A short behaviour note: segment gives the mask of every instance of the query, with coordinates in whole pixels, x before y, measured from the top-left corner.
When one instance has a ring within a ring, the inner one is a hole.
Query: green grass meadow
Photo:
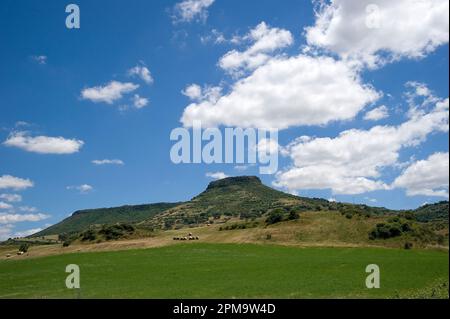
[[[426,288],[438,282],[448,282],[449,270],[448,252],[428,250],[404,250],[377,248],[304,248],[263,245],[211,244],[189,243],[153,249],[71,254],[30,259],[0,261],[0,298],[390,298]],[[81,271],[81,291],[68,290],[65,286],[65,267],[69,264],[79,264]],[[381,289],[369,289],[365,288],[365,269],[368,264],[378,264],[381,271]]]

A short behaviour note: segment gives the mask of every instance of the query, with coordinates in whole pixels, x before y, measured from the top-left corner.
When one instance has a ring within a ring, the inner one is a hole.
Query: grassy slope
[[[385,222],[388,216],[380,216],[368,218],[356,215],[350,220],[338,212],[326,211],[320,212],[305,212],[301,214],[300,220],[285,222],[265,227],[263,221],[259,227],[253,228],[219,231],[219,228],[228,225],[246,223],[236,218],[229,220],[226,224],[219,221],[209,227],[205,226],[193,228],[167,231],[158,231],[152,234],[152,237],[133,237],[117,241],[111,241],[84,243],[76,242],[65,248],[60,244],[34,246],[30,248],[27,256],[15,256],[18,246],[0,246],[0,259],[5,259],[8,253],[12,254],[15,259],[25,259],[43,256],[77,252],[104,251],[157,247],[171,245],[178,243],[172,237],[184,237],[188,232],[192,232],[195,236],[199,236],[202,243],[244,243],[267,244],[288,245],[306,247],[379,247],[402,248],[406,242],[412,242],[415,249],[427,247],[435,247],[435,243],[418,242],[408,236],[404,236],[383,240],[369,240],[368,232],[378,223]],[[448,249],[448,240],[439,248]],[[269,234],[271,238],[267,239]]]
[[[56,298],[60,297],[69,298],[77,297],[76,293],[65,288],[64,281],[67,274],[63,271],[66,265],[74,263],[81,267],[81,298],[112,298],[116,297],[137,298],[276,298],[359,297],[368,298],[391,297],[424,288],[437,281],[448,280],[448,253],[435,251],[419,250],[410,251],[378,248],[303,248],[274,246],[188,243],[154,249],[113,252],[70,254],[18,261],[12,260],[0,261],[0,298]],[[365,289],[365,266],[375,263],[381,267],[381,289]]]

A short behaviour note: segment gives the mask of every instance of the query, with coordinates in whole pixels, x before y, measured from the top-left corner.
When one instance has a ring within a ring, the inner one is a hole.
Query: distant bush
[[[253,228],[258,226],[258,223],[256,222],[251,222],[247,223],[235,223],[230,225],[224,226],[219,227],[219,231],[224,231],[242,229]]]
[[[387,239],[401,236],[407,234],[416,240],[422,243],[439,243],[439,241],[442,240],[439,235],[435,233],[430,225],[426,225],[415,222],[412,220],[403,218],[399,216],[395,216],[387,220],[387,222],[378,224],[376,226],[369,234],[369,239],[373,240],[376,239]]]
[[[240,219],[254,219],[261,216],[261,212],[255,211],[252,211],[248,212],[242,212],[240,215]]]
[[[62,245],[63,247],[67,247],[71,245],[72,242],[69,240],[65,240],[67,241],[64,241]]]
[[[165,230],[169,230],[172,229],[175,223],[175,221],[170,219],[166,219],[164,222],[164,226]]]
[[[266,224],[271,225],[271,224],[275,224],[280,222],[283,221],[284,213],[284,211],[280,209],[276,209],[270,213],[266,220]]]
[[[92,241],[96,239],[97,237],[97,236],[94,230],[90,229],[82,233],[81,234],[81,240],[84,241]]]
[[[30,245],[27,243],[22,243],[19,248],[19,251],[25,253],[28,251]]]
[[[416,220],[416,216],[413,212],[407,211],[403,212],[402,211],[399,215],[399,217],[409,220]]]
[[[68,239],[68,235],[67,233],[63,233],[58,235],[58,240],[61,242],[63,242],[67,240]]]
[[[413,244],[410,242],[406,242],[404,245],[404,249],[407,250],[409,250],[413,248]]]
[[[372,240],[377,239],[386,239],[400,236],[402,233],[401,226],[395,223],[381,223],[376,225],[375,229],[370,232],[368,237]]]
[[[116,240],[126,236],[135,233],[135,227],[129,224],[121,223],[123,224],[118,224],[107,226],[103,226],[99,233],[100,234],[104,236],[106,240]]]
[[[291,210],[288,216],[288,220],[298,220],[300,217],[299,213],[296,211],[295,210]]]

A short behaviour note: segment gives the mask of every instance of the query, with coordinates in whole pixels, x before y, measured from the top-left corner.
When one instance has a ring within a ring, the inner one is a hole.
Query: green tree
[[[19,248],[19,251],[25,253],[27,252],[29,248],[29,244],[27,243],[22,243]]]
[[[300,217],[299,213],[296,211],[295,210],[291,210],[288,216],[288,220],[298,220]]]
[[[281,222],[283,220],[284,212],[284,211],[280,209],[276,209],[270,213],[266,220],[266,223],[269,225]]]

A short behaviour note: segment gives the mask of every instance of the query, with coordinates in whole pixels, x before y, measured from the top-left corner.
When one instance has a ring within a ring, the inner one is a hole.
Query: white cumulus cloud
[[[183,0],[175,5],[174,9],[174,13],[172,17],[174,23],[185,22],[192,22],[194,21],[205,22],[208,16],[208,8],[213,4],[215,0]]]
[[[224,172],[208,172],[207,174],[206,172],[206,177],[207,177],[218,180],[223,179],[229,177],[229,176],[224,173]]]
[[[356,1],[334,0],[330,2],[319,1],[320,7],[317,11],[315,25],[310,27],[306,28],[306,37],[309,45],[331,51],[339,55],[344,59],[373,68],[401,58],[421,58],[433,51],[439,46],[449,42],[449,0],[360,0]]]
[[[135,108],[139,109],[143,108],[148,105],[149,101],[148,99],[140,96],[141,95],[136,94],[133,98],[133,104]]]
[[[448,132],[449,98],[437,102],[432,110],[426,113],[412,113],[410,118],[399,126],[376,126],[368,130],[353,129],[342,132],[336,137],[303,137],[296,140],[285,149],[293,161],[293,166],[278,173],[274,185],[291,190],[310,189],[331,189],[334,194],[358,194],[376,190],[390,189],[392,187],[380,179],[383,168],[398,165],[399,153],[404,148],[416,146],[425,141],[429,134],[440,132]]]
[[[40,213],[36,214],[5,214],[0,213],[0,224],[10,224],[22,222],[35,222],[40,221],[46,219],[50,217],[50,215]]]
[[[154,80],[149,69],[147,67],[138,65],[128,70],[128,75],[134,77],[138,77],[146,83],[148,84],[152,84],[154,81]]]
[[[376,108],[375,108],[367,112],[364,117],[365,120],[377,121],[389,117],[389,112],[388,108],[384,105],[381,106]]]
[[[81,194],[85,194],[89,193],[95,189],[90,185],[88,184],[83,184],[81,185],[71,186],[67,186],[66,189],[71,190],[76,190]]]
[[[27,179],[20,178],[9,175],[2,175],[4,176],[0,176],[0,189],[8,189],[21,190],[35,186],[34,185],[34,184],[31,180]]]
[[[35,207],[29,206],[20,206],[19,209],[19,211],[23,212],[34,213],[32,212],[36,212],[39,210]]]
[[[0,210],[5,210],[9,209],[8,210],[13,208],[13,206],[7,203],[3,202],[0,201]]]
[[[21,202],[22,200],[22,196],[18,194],[0,194],[0,199],[4,200],[8,202]]]
[[[408,196],[414,196],[418,195],[448,197],[449,195],[449,152],[445,153],[437,153],[433,154],[426,159],[418,161],[412,164],[394,181],[393,185],[394,187],[405,188]]]
[[[270,60],[275,51],[292,45],[293,41],[292,34],[287,30],[269,27],[264,21],[249,32],[243,39],[247,39],[254,43],[249,48],[242,52],[235,50],[233,50],[227,53],[220,59],[219,64],[220,67],[230,73],[237,76],[241,74],[246,70],[253,70]]]
[[[31,57],[35,62],[39,64],[44,65],[47,63],[47,59],[48,57],[44,55],[35,55]]]
[[[191,127],[194,120],[200,120],[204,126],[212,127],[221,125],[230,126],[285,129],[289,127],[301,125],[324,125],[334,121],[351,120],[366,106],[376,101],[381,95],[371,87],[363,83],[356,72],[345,63],[329,57],[314,57],[301,55],[289,58],[281,57],[274,58],[254,71],[251,75],[236,82],[228,94],[217,96],[213,99],[203,99],[186,107],[181,119],[184,126]]]
[[[109,104],[113,104],[117,100],[122,99],[123,95],[134,91],[139,88],[139,85],[132,83],[124,83],[117,81],[111,81],[110,83],[104,86],[98,86],[90,88],[83,89],[81,93],[82,98],[89,100],[96,103],[103,102]]]
[[[36,137],[30,136],[28,132],[18,131],[10,134],[7,139],[3,144],[10,147],[16,147],[26,151],[31,152],[43,154],[70,154],[78,152],[85,142],[75,139],[68,139],[61,137],[35,136]]]
[[[121,160],[117,159],[105,159],[101,160],[93,160],[92,163],[96,165],[122,165],[126,164]]]

